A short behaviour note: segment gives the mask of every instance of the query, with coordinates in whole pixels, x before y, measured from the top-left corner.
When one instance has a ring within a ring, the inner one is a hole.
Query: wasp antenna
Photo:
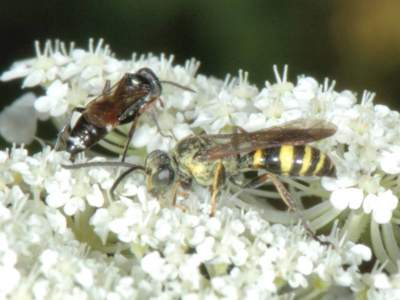
[[[178,141],[178,140],[175,135],[174,135],[172,131],[168,131],[171,133],[169,134],[164,133],[162,129],[161,128],[160,124],[158,123],[156,115],[155,116],[154,112],[150,112],[150,115],[152,119],[155,124],[157,129],[162,137],[170,138],[176,140],[174,141]]]
[[[114,194],[115,190],[123,179],[132,172],[136,170],[140,170],[144,171],[145,169],[143,166],[130,164],[131,165],[132,165],[129,169],[123,172],[115,181],[112,186],[110,190],[110,193],[114,201]]]
[[[162,83],[169,84],[184,90],[194,93],[196,93],[196,91],[186,86],[181,85],[175,82],[164,80],[160,81]]]
[[[177,138],[172,131],[168,131],[170,132],[170,134],[166,134],[161,131],[159,131],[161,136],[164,137],[172,139],[176,141],[177,143],[178,141],[178,139]]]
[[[144,170],[143,166],[130,163],[126,162],[116,161],[110,161],[106,162],[91,162],[81,163],[66,165],[62,164],[61,166],[64,168],[69,169],[74,169],[90,167],[105,167],[109,166],[114,167],[123,167],[139,169]]]

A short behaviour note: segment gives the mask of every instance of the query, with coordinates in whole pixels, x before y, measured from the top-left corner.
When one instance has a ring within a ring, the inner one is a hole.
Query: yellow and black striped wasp
[[[331,136],[336,132],[336,126],[330,122],[319,120],[298,119],[284,124],[253,132],[246,132],[242,130],[236,133],[222,134],[206,134],[192,135],[180,140],[170,152],[155,150],[147,156],[144,166],[121,162],[93,162],[64,166],[68,168],[76,168],[92,166],[121,166],[129,168],[119,176],[111,189],[111,195],[122,179],[136,169],[145,172],[147,191],[158,197],[171,193],[172,203],[176,205],[177,192],[180,187],[188,188],[193,181],[200,185],[210,187],[210,215],[215,216],[218,193],[224,185],[227,179],[233,179],[247,171],[256,170],[264,170],[259,176],[247,183],[244,187],[258,186],[270,180],[289,209],[295,210],[296,206],[285,186],[276,175],[300,177],[313,176],[336,176],[335,167],[330,157],[314,147],[307,144]]]
[[[194,92],[193,90],[170,81],[160,80],[150,68],[142,68],[134,73],[126,73],[113,87],[108,79],[106,82],[102,94],[91,101],[84,107],[75,107],[72,112],[71,117],[61,131],[60,131],[56,145],[56,150],[65,150],[70,153],[72,160],[77,153],[88,149],[104,138],[106,134],[113,130],[120,125],[131,123],[121,160],[124,161],[127,153],[128,147],[133,135],[138,119],[155,101],[160,100],[162,89],[162,83],[167,83],[188,91]],[[79,113],[78,119],[73,120],[74,113]]]

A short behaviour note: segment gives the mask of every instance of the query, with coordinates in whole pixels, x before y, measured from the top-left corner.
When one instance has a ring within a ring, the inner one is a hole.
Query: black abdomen
[[[66,151],[72,154],[76,154],[89,148],[96,143],[102,138],[104,137],[107,132],[106,128],[102,128],[94,126],[94,125],[87,122],[85,118],[81,116],[70,133],[67,139],[66,144]]]

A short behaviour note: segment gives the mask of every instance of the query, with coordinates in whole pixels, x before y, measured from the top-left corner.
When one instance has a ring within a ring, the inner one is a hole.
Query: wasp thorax
[[[150,93],[152,97],[158,97],[161,95],[162,87],[160,82],[158,78],[152,70],[148,68],[143,68],[139,70],[135,73],[139,76],[142,77],[142,81],[150,86]]]
[[[156,195],[164,193],[168,190],[173,183],[175,179],[175,171],[170,156],[165,152],[158,150],[154,150],[156,151],[151,152],[146,159],[145,165],[146,181],[147,188],[149,192]]]

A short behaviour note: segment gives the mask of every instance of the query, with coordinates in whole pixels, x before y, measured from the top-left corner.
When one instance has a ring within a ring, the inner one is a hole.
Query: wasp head
[[[150,93],[151,97],[156,97],[156,98],[160,97],[162,89],[161,83],[160,82],[158,78],[152,70],[148,68],[140,68],[135,74],[142,84],[147,84],[150,88]]]
[[[148,155],[145,162],[146,183],[147,189],[151,194],[156,195],[164,194],[168,190],[169,190],[175,179],[175,171],[172,160],[169,155],[165,152],[159,150],[155,150]]]

